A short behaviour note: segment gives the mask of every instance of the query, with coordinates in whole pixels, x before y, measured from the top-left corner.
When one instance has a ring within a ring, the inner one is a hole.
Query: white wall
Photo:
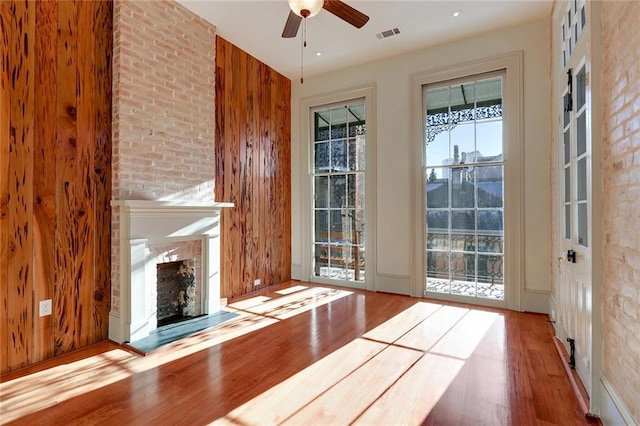
[[[371,84],[376,85],[377,177],[376,288],[406,294],[412,294],[412,283],[422,278],[413,276],[412,253],[413,232],[412,219],[412,129],[413,123],[411,75],[518,51],[524,51],[524,121],[525,274],[523,310],[547,311],[547,293],[550,289],[551,256],[550,199],[550,57],[549,21],[545,19],[422,50],[313,77],[306,77],[303,85],[294,80],[292,91],[292,277],[296,279],[309,279],[301,275],[302,248],[302,217],[301,191],[308,188],[300,184],[308,171],[306,158],[302,158],[302,146],[308,142],[306,135],[302,135],[303,114],[308,113],[301,110],[302,99]]]

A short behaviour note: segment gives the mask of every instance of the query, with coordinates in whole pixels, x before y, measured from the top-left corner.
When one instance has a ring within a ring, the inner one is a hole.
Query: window
[[[424,89],[426,174],[425,178],[426,220],[426,291],[431,292],[504,300],[504,186],[503,139],[502,121],[503,109],[502,94],[503,78],[498,76],[484,79],[472,79],[455,84],[427,85]]]
[[[312,244],[313,276],[327,279],[351,282],[365,282],[365,222],[366,122],[365,105],[363,100],[342,104],[315,108],[312,112],[313,121],[312,138],[312,146],[313,240]]]

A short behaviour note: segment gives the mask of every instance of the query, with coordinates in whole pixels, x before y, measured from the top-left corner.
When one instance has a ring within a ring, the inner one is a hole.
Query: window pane
[[[434,210],[427,212],[427,249],[434,249],[445,250],[449,248],[449,211],[445,210]]]
[[[314,132],[314,141],[324,141],[329,140],[330,133],[329,128],[329,111],[321,111],[314,114],[314,123],[315,127]]]
[[[330,208],[341,208],[346,205],[346,175],[330,175]]]
[[[485,234],[490,235],[501,235],[503,230],[503,214],[502,210],[478,210],[478,219],[477,223],[478,231],[478,235],[482,234],[481,230],[482,231],[494,231],[492,232],[485,232]]]
[[[360,174],[351,174],[346,176],[348,184],[348,193],[347,202],[346,206],[350,208],[365,208],[365,201],[364,197],[365,189],[365,179],[364,175]]]
[[[327,276],[328,272],[329,260],[328,252],[329,254],[328,246],[325,244],[316,244],[314,247],[314,272],[316,276]]]
[[[427,208],[445,208],[449,207],[449,179],[442,176],[445,174],[443,173],[451,171],[448,169],[432,168],[427,178],[426,193]]]
[[[333,140],[331,143],[331,171],[335,172],[340,171],[347,171],[347,149],[345,140]]]
[[[476,123],[476,135],[477,155],[482,156],[484,161],[488,161],[488,157],[494,157],[502,155],[503,148],[502,144],[503,140],[502,133],[502,119],[491,119],[489,120]],[[500,161],[501,157],[496,159]],[[468,158],[467,162],[470,162]]]
[[[451,253],[451,257],[450,259],[452,280],[457,281],[470,281],[474,282],[476,280],[475,271],[475,261],[476,255],[467,253]],[[455,287],[452,287],[452,293],[464,293],[465,291]],[[475,293],[475,287],[472,292]],[[468,294],[472,296],[476,294]]]
[[[363,246],[364,246],[365,242],[365,209],[357,209],[352,212],[355,216],[354,225],[355,226],[353,236],[353,244],[357,244]]]
[[[452,193],[451,197],[452,203],[452,207],[457,208],[473,208],[475,205],[475,189],[473,168],[467,168],[457,167],[451,169],[452,177]]]
[[[449,281],[449,255],[447,251],[427,251],[427,277],[430,278],[445,280]]]
[[[449,133],[445,131],[433,136],[433,140],[427,142],[426,157],[427,166],[441,166],[445,164],[449,158]]]
[[[475,154],[475,126],[473,122],[466,122],[464,123],[460,123],[450,132],[451,156],[448,161],[448,164],[457,164],[466,163],[467,156]]]
[[[491,285],[497,285],[502,286],[504,283],[503,279],[504,275],[503,266],[503,256],[499,255],[490,255],[478,254],[478,283],[488,284],[491,286],[479,286],[478,292],[480,297],[495,298],[502,298],[503,289],[499,288],[492,288]]]
[[[503,207],[503,195],[504,191],[503,184],[503,165],[496,165],[494,166],[481,166],[476,168],[478,207],[480,208],[495,207]]]
[[[315,208],[328,208],[328,203],[329,189],[328,184],[329,178],[326,176],[316,176],[314,180],[315,200]]]
[[[358,137],[356,138],[349,139],[348,144],[348,171],[360,171],[365,169],[365,137]]]
[[[328,242],[329,230],[329,218],[327,210],[315,210],[315,221],[314,225],[315,227],[315,242]]]
[[[331,109],[331,139],[341,139],[347,137],[346,125],[347,121],[347,111],[346,107],[340,107],[338,108]]]
[[[330,243],[340,243],[345,242],[346,236],[343,231],[347,221],[343,221],[343,212],[340,208],[336,210],[330,210],[329,214],[330,216]]]
[[[314,172],[327,172],[330,170],[329,147],[329,142],[324,142],[322,143],[318,143],[314,145],[315,150],[314,157]]]

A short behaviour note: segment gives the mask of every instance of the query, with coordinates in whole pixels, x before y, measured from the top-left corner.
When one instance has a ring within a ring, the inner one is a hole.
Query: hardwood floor
[[[142,357],[129,353],[114,343],[104,342],[15,373],[2,375],[0,421],[4,424],[52,425],[63,424],[224,424],[233,425],[314,424],[543,425],[574,425],[591,424],[582,414],[553,343],[552,332],[546,316],[453,304],[380,293],[361,292],[294,281],[235,300],[227,307],[242,314],[228,322],[172,344]]]

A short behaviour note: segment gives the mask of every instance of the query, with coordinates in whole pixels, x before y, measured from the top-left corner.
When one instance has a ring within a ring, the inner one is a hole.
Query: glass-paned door
[[[425,128],[425,160],[424,175],[426,207],[425,216],[426,228],[426,292],[447,294],[504,301],[504,203],[503,117],[503,76],[495,76],[442,85],[424,86]]]
[[[364,100],[340,105],[315,109],[312,113],[313,117],[312,183],[313,187],[313,276],[326,279],[360,283],[365,282],[365,202],[366,138],[365,107]]]

